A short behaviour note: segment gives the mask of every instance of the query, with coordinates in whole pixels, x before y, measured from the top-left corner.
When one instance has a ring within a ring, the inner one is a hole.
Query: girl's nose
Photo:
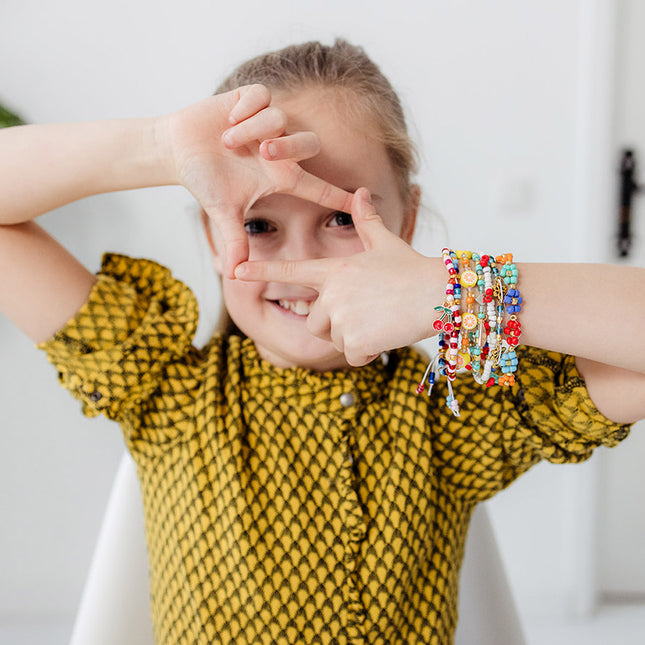
[[[325,251],[321,242],[311,232],[303,231],[295,234],[291,234],[282,246],[280,252],[280,259],[287,260],[301,260],[316,259],[325,257]]]

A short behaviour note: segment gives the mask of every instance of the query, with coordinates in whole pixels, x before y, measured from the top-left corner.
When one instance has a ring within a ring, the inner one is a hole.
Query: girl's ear
[[[415,231],[419,206],[421,198],[421,187],[415,183],[410,186],[410,192],[409,203],[404,213],[404,217],[400,236],[407,244],[411,244],[413,236]]]
[[[223,271],[222,261],[222,257],[218,251],[214,240],[211,220],[203,209],[201,211],[201,221],[212,256],[212,263],[217,273],[221,275]]]

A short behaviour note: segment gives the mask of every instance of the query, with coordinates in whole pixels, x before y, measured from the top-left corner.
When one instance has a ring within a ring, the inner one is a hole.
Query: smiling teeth
[[[306,301],[300,300],[296,301],[284,300],[279,300],[278,304],[283,308],[293,312],[298,315],[304,316],[309,314],[311,307],[311,303]]]

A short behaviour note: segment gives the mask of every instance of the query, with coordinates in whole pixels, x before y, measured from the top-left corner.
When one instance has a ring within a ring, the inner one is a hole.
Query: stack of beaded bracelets
[[[510,252],[496,257],[465,251],[453,251],[443,248],[442,257],[449,274],[444,304],[434,308],[440,315],[433,325],[439,333],[439,351],[426,370],[417,392],[423,392],[427,383],[429,396],[437,376],[446,376],[449,392],[446,403],[455,416],[459,416],[459,406],[452,389],[452,383],[456,377],[457,369],[463,368],[471,372],[476,381],[489,387],[495,384],[510,386],[514,384],[518,361],[515,351],[521,332],[521,326],[517,315],[521,310],[522,299],[518,287],[518,272]]]

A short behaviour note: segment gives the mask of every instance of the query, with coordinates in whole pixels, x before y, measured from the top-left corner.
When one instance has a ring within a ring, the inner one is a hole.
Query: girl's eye
[[[271,232],[276,229],[268,222],[264,220],[258,219],[253,219],[245,222],[244,227],[247,234],[251,236],[255,235],[259,235]]]
[[[353,226],[353,222],[351,214],[339,211],[336,211],[331,217],[329,225],[336,227],[348,227]]]

